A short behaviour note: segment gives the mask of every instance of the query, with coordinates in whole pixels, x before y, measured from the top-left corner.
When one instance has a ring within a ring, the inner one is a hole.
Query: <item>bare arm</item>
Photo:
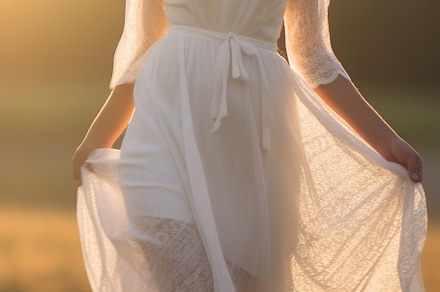
[[[321,85],[315,88],[315,92],[337,113],[350,124],[353,129],[382,156],[389,161],[400,163],[406,167],[409,175],[414,182],[421,182],[423,173],[423,162],[421,157],[416,151],[397,135],[393,129],[389,126],[362,96],[355,87],[352,82],[340,76],[333,82],[325,85]]]
[[[123,84],[115,86],[105,103],[91,125],[85,137],[75,152],[73,158],[73,173],[78,185],[81,185],[80,169],[82,165],[92,151],[98,148],[110,148],[126,127],[130,119],[134,109],[133,92],[134,84]]]

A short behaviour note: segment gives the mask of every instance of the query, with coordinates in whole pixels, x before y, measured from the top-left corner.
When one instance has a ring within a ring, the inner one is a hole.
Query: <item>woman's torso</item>
[[[262,40],[272,42],[276,42],[279,35],[281,25],[286,5],[286,0],[225,0],[221,1],[203,0],[166,0],[166,12],[169,24],[191,26],[221,32],[233,32],[237,34]]]

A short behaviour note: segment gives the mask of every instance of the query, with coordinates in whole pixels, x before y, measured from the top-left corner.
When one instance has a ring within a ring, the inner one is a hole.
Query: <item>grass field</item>
[[[83,266],[75,218],[75,187],[71,174],[71,156],[108,93],[106,80],[53,80],[49,82],[36,79],[23,86],[19,81],[0,78],[0,86],[3,96],[0,108],[0,131],[1,135],[0,152],[0,240],[0,292],[25,292],[42,291],[49,292],[90,291]],[[439,150],[440,101],[437,97],[439,90],[419,90],[367,89],[362,92],[394,128],[424,156],[426,165],[424,186],[427,194],[430,220],[428,239],[422,256],[423,272],[428,292],[440,291],[440,223],[438,215],[440,208],[438,175],[440,171],[440,157]]]
[[[5,292],[44,292],[63,292],[90,291],[82,261],[77,227],[74,214],[70,212],[64,212],[49,210],[38,210],[26,208],[14,209],[9,208],[0,210],[0,291]]]

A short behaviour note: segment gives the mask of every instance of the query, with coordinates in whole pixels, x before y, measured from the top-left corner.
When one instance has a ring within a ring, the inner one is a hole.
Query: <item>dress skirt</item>
[[[93,291],[222,291],[423,291],[419,257],[426,237],[427,218],[425,196],[422,186],[411,181],[402,166],[385,160],[370,147],[309,88],[276,51],[273,44],[231,33],[227,34],[176,25],[148,50],[134,88],[135,110],[126,132],[121,149],[96,149],[89,157],[82,169],[83,185],[78,189],[77,214],[85,264]]]

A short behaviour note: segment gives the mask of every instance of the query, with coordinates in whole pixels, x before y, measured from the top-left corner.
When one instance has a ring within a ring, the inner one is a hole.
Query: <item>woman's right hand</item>
[[[85,145],[87,144],[82,143],[76,150],[72,158],[73,168],[73,174],[78,187],[82,185],[81,174],[81,168],[85,161],[88,157],[92,151],[93,151],[98,148],[96,147],[92,147]]]
[[[133,94],[134,84],[127,84],[119,84],[114,88],[89,129],[84,139],[75,152],[72,159],[73,165],[73,174],[78,186],[82,186],[81,177],[81,168],[87,158],[92,151],[99,148],[111,148],[113,144],[123,131],[127,125],[133,113],[134,107]]]

